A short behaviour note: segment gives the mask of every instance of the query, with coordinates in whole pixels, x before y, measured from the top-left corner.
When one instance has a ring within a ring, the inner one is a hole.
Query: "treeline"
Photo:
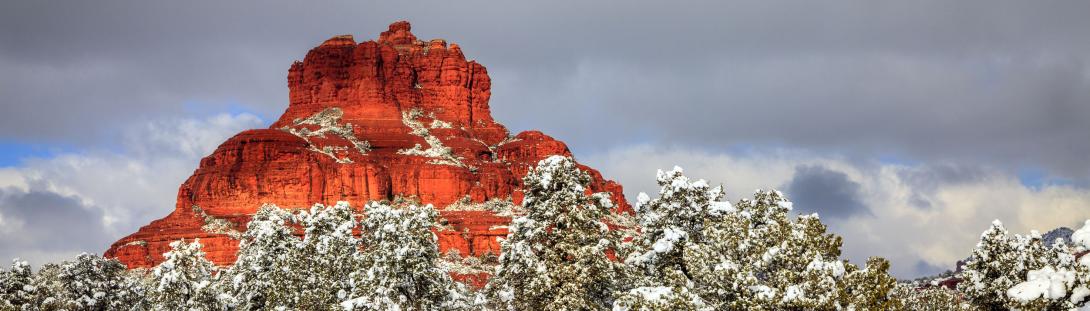
[[[842,310],[994,310],[998,309],[1063,310],[1082,307],[1090,294],[1090,258],[1083,257],[1090,242],[1090,224],[1074,233],[1071,243],[1044,244],[1039,235],[1009,235],[998,221],[986,232],[958,278],[957,289],[898,282],[888,274],[889,262],[874,256],[861,267],[841,260],[841,237],[829,233],[816,214],[791,217],[792,204],[778,191],[762,191],[732,204],[724,200],[722,188],[685,177],[680,168],[658,174],[659,196],[639,195],[635,217],[615,214],[608,194],[587,192],[589,177],[568,158],[556,156],[541,161],[524,179],[526,197],[495,262],[487,264],[492,277],[484,288],[471,288],[450,278],[452,256],[440,254],[436,240],[437,212],[430,206],[385,202],[369,202],[358,215],[345,203],[294,211],[266,205],[254,215],[242,237],[236,263],[221,269],[205,259],[199,241],[176,241],[161,264],[150,270],[128,270],[115,260],[85,254],[62,264],[45,264],[36,271],[17,259],[10,270],[0,272],[0,310]]]

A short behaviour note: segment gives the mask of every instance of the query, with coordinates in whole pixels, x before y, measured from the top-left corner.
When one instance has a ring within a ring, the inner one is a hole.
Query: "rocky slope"
[[[552,154],[571,155],[565,144],[535,130],[512,136],[503,125],[493,119],[489,111],[490,79],[484,66],[466,59],[458,45],[439,39],[420,41],[410,31],[410,23],[401,21],[390,25],[377,41],[355,42],[352,36],[336,36],[308,52],[303,61],[293,63],[288,72],[290,103],[284,114],[270,128],[250,130],[235,135],[202,160],[193,175],[180,186],[174,211],[114,243],[104,255],[117,258],[131,268],[155,266],[174,240],[199,238],[209,259],[222,266],[234,262],[239,236],[249,218],[263,204],[269,203],[284,207],[307,207],[315,203],[331,204],[344,199],[359,209],[369,200],[409,198],[438,207],[446,225],[438,232],[441,250],[477,256],[498,251],[497,237],[505,236],[510,214],[503,211],[509,200],[519,204],[521,181],[529,166]],[[611,192],[620,212],[630,210],[619,184],[605,179],[595,170],[585,167],[594,177],[590,190]]]

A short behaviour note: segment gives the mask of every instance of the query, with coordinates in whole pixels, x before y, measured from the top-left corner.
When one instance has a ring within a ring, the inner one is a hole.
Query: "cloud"
[[[0,170],[0,186],[13,195],[52,196],[99,215],[116,237],[170,210],[177,186],[207,153],[226,136],[276,117],[287,105],[285,79],[288,66],[327,37],[348,33],[360,40],[375,37],[391,21],[408,18],[419,38],[446,38],[461,45],[467,56],[486,65],[493,80],[492,107],[495,117],[514,130],[539,129],[570,144],[575,154],[624,183],[630,194],[654,190],[653,170],[679,164],[696,176],[726,182],[729,197],[748,196],[752,189],[789,186],[840,189],[836,205],[815,206],[846,239],[846,254],[856,262],[873,253],[891,258],[897,275],[910,276],[960,260],[992,218],[1002,218],[1015,230],[1049,229],[1086,216],[1086,186],[1090,181],[1090,36],[1089,1],[1036,2],[999,0],[881,2],[860,0],[804,1],[695,1],[682,5],[657,1],[558,1],[542,2],[434,1],[382,3],[335,1],[319,5],[290,1],[235,2],[217,1],[158,2],[41,0],[0,2],[0,140],[66,146],[65,152]],[[1044,180],[1067,179],[1073,183],[1024,186],[1015,174],[1026,169],[1043,170]],[[850,207],[843,215],[863,215],[858,204],[870,211],[866,221],[843,221],[832,206]],[[817,201],[828,191],[809,191],[798,198]],[[822,168],[809,176],[800,167]],[[0,212],[3,225],[15,219]]]
[[[1089,3],[1077,1],[1038,3],[1000,0],[887,2],[838,0],[815,3],[807,1],[697,1],[681,5],[650,1],[602,2],[564,1],[544,3],[470,1],[455,3],[436,1],[381,4],[337,0],[320,6],[286,1],[262,1],[260,12],[253,12],[254,3],[209,1],[132,3],[128,1],[64,2],[55,1],[5,2],[0,9],[0,92],[6,95],[0,110],[0,138],[51,141],[93,146],[132,118],[153,118],[186,112],[183,103],[243,107],[269,120],[287,105],[285,78],[288,65],[325,38],[344,33],[372,39],[392,20],[409,19],[422,39],[441,37],[460,43],[467,55],[488,66],[493,79],[492,107],[498,119],[515,129],[541,129],[571,144],[576,153],[597,152],[634,143],[678,142],[707,147],[764,145],[783,146],[862,157],[897,157],[926,162],[984,163],[1012,171],[1031,165],[1068,178],[1090,179],[1090,165],[1083,158],[1090,150],[1090,40],[1082,30],[1090,28]]]
[[[967,257],[980,235],[994,219],[1001,219],[1012,232],[1025,234],[1030,230],[1046,231],[1062,226],[1071,227],[1090,217],[1090,189],[1066,184],[1025,185],[1016,176],[1002,170],[981,166],[963,166],[951,164],[904,164],[863,161],[790,149],[753,149],[742,152],[723,152],[705,151],[683,146],[664,146],[644,144],[581,157],[581,161],[600,170],[608,178],[613,178],[624,184],[627,196],[635,196],[638,192],[656,193],[654,170],[679,164],[689,177],[706,179],[713,183],[722,183],[727,190],[728,199],[734,201],[752,194],[751,189],[786,189],[798,213],[818,212],[831,231],[844,237],[844,258],[861,264],[870,256],[881,256],[891,260],[893,275],[902,278],[912,278],[952,269],[957,261]],[[918,202],[927,202],[924,209]]]
[[[69,258],[82,252],[96,253],[101,251],[99,246],[111,243],[114,236],[104,223],[101,209],[85,206],[77,198],[64,196],[51,192],[35,191],[25,191],[15,188],[1,188],[0,193],[0,255],[10,258],[17,257],[36,262],[54,261],[59,258]]]
[[[868,209],[861,201],[860,184],[850,180],[846,174],[815,165],[802,165],[796,167],[792,181],[786,185],[784,189],[793,200],[807,203],[800,205],[799,212],[808,213],[815,212],[827,217],[844,218],[869,213]]]
[[[125,127],[117,139],[121,144],[117,151],[94,150],[60,154],[54,157],[29,159],[20,166],[0,169],[0,230],[10,237],[0,239],[0,258],[21,257],[39,262],[64,260],[80,252],[101,253],[115,240],[168,213],[174,208],[177,188],[195,169],[200,159],[229,137],[243,130],[262,126],[264,121],[251,114],[218,114],[199,118],[175,118],[148,120]]]

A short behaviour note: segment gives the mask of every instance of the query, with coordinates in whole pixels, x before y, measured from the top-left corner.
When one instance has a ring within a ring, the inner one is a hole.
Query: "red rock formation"
[[[539,132],[530,130],[511,137],[504,126],[494,121],[489,111],[490,80],[485,67],[473,61],[467,61],[458,46],[439,39],[422,42],[411,33],[409,22],[396,22],[376,40],[357,44],[351,36],[335,36],[310,51],[302,62],[294,62],[287,75],[291,101],[283,116],[268,129],[247,130],[229,139],[201,161],[198,170],[180,187],[174,212],[113,244],[105,255],[117,258],[131,268],[155,266],[174,240],[200,238],[209,259],[222,266],[234,262],[239,233],[261,204],[272,203],[284,207],[306,207],[316,203],[332,204],[343,199],[358,208],[368,201],[408,196],[443,209],[466,198],[479,203],[495,199],[521,201],[521,178],[532,164],[550,155],[572,155],[565,144]],[[479,255],[500,250],[495,238],[505,236],[510,218],[482,210],[453,209],[440,211],[449,228],[438,232],[441,251],[458,250],[460,254]],[[605,179],[595,170],[582,166],[593,175],[591,191],[611,191],[620,211],[630,211],[619,184]],[[459,279],[472,283],[483,283],[481,275],[463,274]]]

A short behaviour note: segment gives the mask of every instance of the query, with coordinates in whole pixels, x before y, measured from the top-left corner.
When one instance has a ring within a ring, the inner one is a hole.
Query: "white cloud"
[[[12,168],[0,168],[0,188],[14,187],[25,191],[29,188],[22,173],[18,169]]]
[[[135,231],[138,227],[167,214],[174,208],[178,186],[193,172],[202,157],[212,152],[221,142],[240,131],[263,126],[263,121],[254,115],[244,114],[221,114],[200,118],[177,118],[153,120],[127,127],[118,150],[95,150],[61,154],[50,158],[29,159],[17,167],[0,169],[0,216],[0,225],[4,230],[13,229],[30,234],[36,229],[27,226],[46,226],[48,230],[62,232],[49,237],[65,240],[82,235],[92,235],[96,237],[68,243],[29,236],[0,238],[0,258],[18,256],[39,261],[53,261],[66,259],[82,251],[100,253],[115,239]],[[64,221],[47,222],[34,216],[39,204],[50,204],[51,215],[44,215],[46,220],[54,214],[75,217],[90,217],[94,219],[78,219],[82,226],[74,228],[58,225]],[[36,203],[42,199],[52,203]]]
[[[653,177],[656,169],[681,165],[690,177],[707,179],[726,186],[731,201],[750,195],[757,188],[782,188],[793,180],[796,167],[817,165],[842,173],[861,186],[858,199],[871,211],[839,219],[823,218],[833,232],[844,236],[844,256],[854,262],[861,263],[869,256],[881,256],[892,260],[892,271],[897,277],[908,278],[953,267],[956,261],[967,257],[980,234],[993,219],[1001,219],[1011,231],[1025,233],[1032,229],[1044,231],[1063,226],[1073,226],[1090,217],[1090,189],[1066,185],[1048,184],[1037,186],[1025,186],[1016,176],[999,170],[951,164],[898,164],[852,161],[841,157],[820,155],[794,150],[773,150],[764,152],[720,153],[645,145],[639,145],[616,149],[582,158],[583,162],[602,171],[604,175],[626,185],[626,195],[633,196],[640,192],[657,193]],[[807,202],[795,202],[796,210],[806,211]]]

